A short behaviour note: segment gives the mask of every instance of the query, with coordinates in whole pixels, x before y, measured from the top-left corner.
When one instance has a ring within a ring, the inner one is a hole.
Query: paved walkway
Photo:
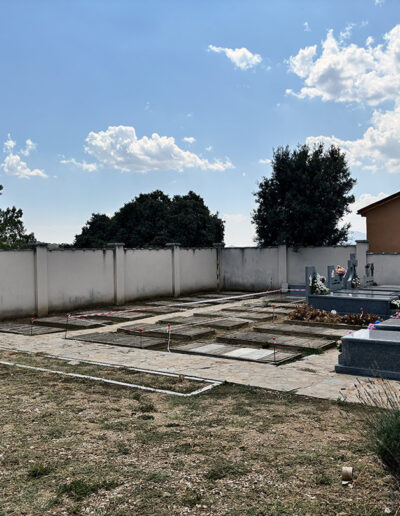
[[[203,378],[270,389],[285,392],[292,391],[302,395],[331,400],[344,399],[357,402],[356,376],[337,374],[333,371],[339,355],[336,349],[329,350],[320,355],[311,355],[295,362],[277,367],[272,365],[202,356],[120,347],[73,340],[73,335],[90,333],[94,330],[83,330],[69,333],[68,339],[64,339],[63,333],[37,336],[26,336],[0,333],[0,348],[9,350],[42,353],[74,360],[96,361],[109,364],[140,368],[163,372],[171,372]],[[142,323],[154,322],[169,318],[170,314],[146,319]],[[394,389],[400,393],[400,382],[390,381]],[[111,326],[113,330],[133,323],[125,322]],[[109,326],[95,331],[104,332],[111,331]],[[215,311],[215,306],[202,309],[205,313],[210,310]],[[361,386],[371,381],[360,378]],[[191,315],[194,310],[188,310],[184,315]],[[378,380],[371,380],[379,386]]]

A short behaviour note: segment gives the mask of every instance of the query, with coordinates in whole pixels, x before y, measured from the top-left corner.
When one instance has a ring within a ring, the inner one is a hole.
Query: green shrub
[[[390,384],[387,380],[379,379],[374,381],[369,380],[366,384],[357,383],[357,395],[360,401],[367,407],[365,411],[365,421],[364,434],[371,450],[373,450],[393,475],[400,477],[400,396]]]

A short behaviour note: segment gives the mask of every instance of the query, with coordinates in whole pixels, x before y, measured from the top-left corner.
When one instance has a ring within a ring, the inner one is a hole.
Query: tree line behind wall
[[[83,248],[100,248],[111,242],[122,242],[127,247],[162,247],[171,242],[176,242],[186,247],[206,247],[223,241],[224,233],[224,225],[223,220],[219,218],[218,213],[212,214],[200,196],[191,191],[186,195],[176,195],[171,198],[159,190],[146,194],[141,194],[125,205],[111,217],[104,214],[95,213],[82,229],[81,233],[75,237],[74,247]]]

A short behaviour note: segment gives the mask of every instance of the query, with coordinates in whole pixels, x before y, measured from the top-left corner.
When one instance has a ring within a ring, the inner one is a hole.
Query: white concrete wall
[[[180,248],[179,252],[180,278],[180,289],[181,293],[197,292],[217,289],[217,252],[215,248],[197,249]]]
[[[91,305],[110,304],[114,303],[114,283],[113,250],[76,250],[70,250],[48,251],[48,303],[50,312],[65,310]]]
[[[356,252],[356,246],[337,246],[333,247],[306,247],[300,248],[296,251],[288,247],[287,256],[288,278],[288,283],[292,285],[301,284],[305,284],[305,266],[315,266],[317,271],[322,275],[327,275],[327,266],[332,265],[342,265],[347,268],[347,262],[350,258],[350,254]]]
[[[35,305],[35,284],[34,261],[34,253],[31,249],[21,251],[0,251],[0,317],[21,316],[33,313],[33,308]]]
[[[260,248],[250,247],[248,248],[223,248],[221,255],[221,284],[223,289],[230,290],[236,289],[247,291],[263,291],[272,288],[278,288],[279,279],[278,276],[278,247]]]
[[[400,285],[400,253],[367,253],[367,258],[368,262],[374,263],[374,274],[375,282],[381,285]]]
[[[172,278],[172,257],[171,250],[167,249],[154,249],[150,250],[142,249],[125,249],[125,297],[126,301],[157,296],[171,296],[173,291]]]

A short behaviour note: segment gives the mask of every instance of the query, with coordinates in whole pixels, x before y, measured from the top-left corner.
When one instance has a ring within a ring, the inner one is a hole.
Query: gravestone
[[[316,274],[316,270],[314,266],[306,266],[305,271],[306,296],[308,300],[308,298],[311,294],[312,296],[312,283],[313,279]]]
[[[373,286],[374,286],[375,281],[374,280],[374,263],[367,263],[365,267],[365,273],[362,280],[362,287],[365,288],[369,288]]]
[[[357,278],[357,273],[356,268],[358,264],[358,262],[354,253],[350,253],[350,258],[348,261],[347,267],[347,271],[343,279],[343,280],[342,284],[344,289],[351,289],[353,280]]]
[[[337,274],[336,269],[333,265],[329,266],[328,265],[327,284],[328,288],[330,292],[334,292],[342,288],[343,277]]]

